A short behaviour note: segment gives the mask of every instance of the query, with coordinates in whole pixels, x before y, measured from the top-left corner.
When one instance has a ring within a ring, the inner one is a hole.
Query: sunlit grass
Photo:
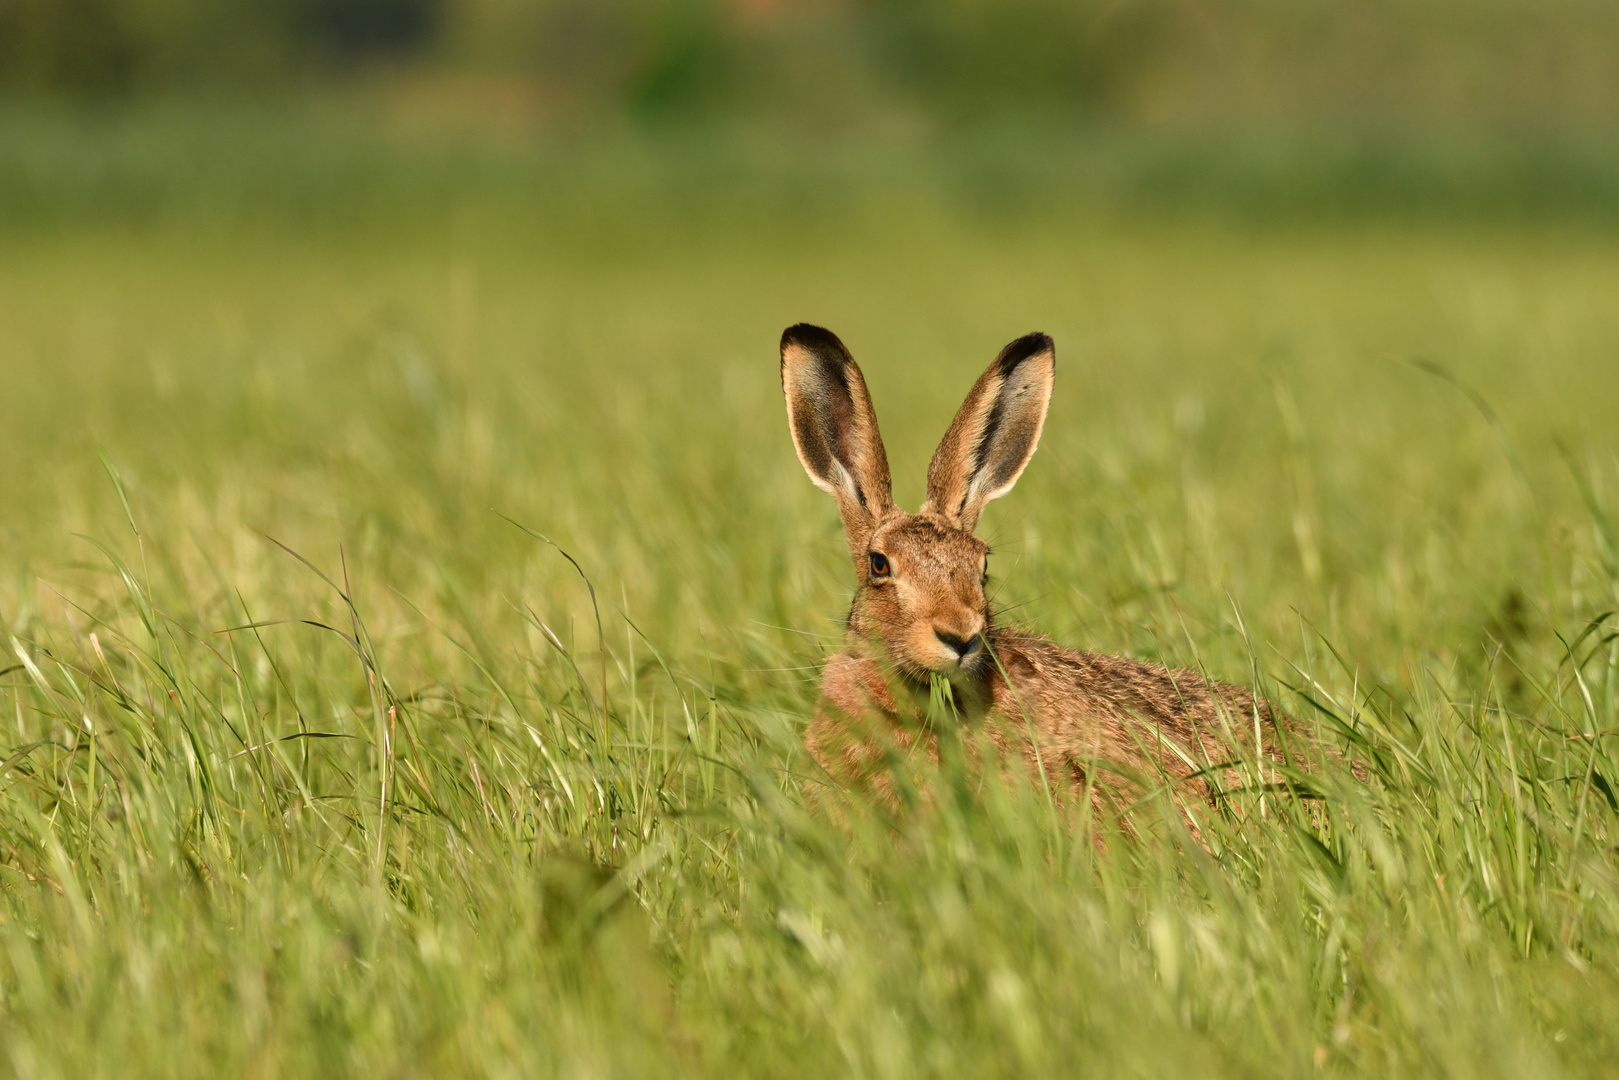
[[[904,199],[878,194],[796,214],[705,207],[687,220],[621,191],[585,221],[538,198],[377,225],[105,225],[20,234],[0,252],[0,672],[0,1067],[21,1075],[907,1075],[1604,1074],[1619,1057],[1619,908],[1615,507],[1619,248],[1603,233],[1370,224],[1263,229],[1052,210],[980,216],[939,195]],[[781,327],[805,318],[835,327],[866,366],[904,505],[919,502],[926,457],[971,379],[1006,340],[1037,327],[1058,339],[1058,391],[1043,446],[1018,489],[986,518],[999,604],[1067,643],[1191,665],[1262,689],[1368,766],[1364,782],[1328,763],[1311,803],[1249,795],[1205,816],[1202,848],[1156,800],[1125,823],[1055,822],[1037,789],[942,773],[928,801],[896,817],[828,792],[798,745],[821,657],[836,647],[849,574],[833,507],[803,476],[787,440],[773,348]]]

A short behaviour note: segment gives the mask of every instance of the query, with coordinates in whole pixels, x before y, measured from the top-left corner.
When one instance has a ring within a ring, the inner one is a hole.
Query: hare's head
[[[988,547],[973,534],[984,504],[1010,491],[1036,448],[1050,399],[1055,367],[1053,340],[1041,333],[1028,334],[1008,345],[973,386],[934,455],[927,474],[927,501],[916,515],[905,513],[892,503],[889,468],[870,397],[860,369],[838,338],[827,330],[803,324],[788,328],[781,340],[782,376],[790,428],[800,460],[814,483],[837,498],[858,580],[849,626],[858,636],[882,641],[899,672],[922,681],[930,674],[971,678],[987,675],[993,662],[987,654],[992,615],[985,593]]]

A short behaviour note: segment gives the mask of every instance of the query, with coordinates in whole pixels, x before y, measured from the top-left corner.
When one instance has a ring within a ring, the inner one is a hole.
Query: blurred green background
[[[84,95],[234,90],[359,77],[385,70],[522,82],[546,115],[717,109],[758,114],[784,109],[824,123],[849,123],[881,107],[943,119],[1024,109],[1154,124],[1253,121],[1407,126],[1436,121],[1490,129],[1610,125],[1619,76],[1615,45],[1619,14],[1601,0],[1440,0],[1283,3],[1279,0],[1001,0],[597,0],[6,0],[0,8],[0,82],[13,90]]]
[[[739,169],[817,189],[887,178],[896,185],[955,185],[1003,208],[1037,188],[1075,205],[1221,212],[1254,218],[1394,211],[1430,216],[1615,218],[1619,187],[1619,9],[1600,0],[1436,0],[1285,3],[1280,0],[951,0],[6,0],[0,3],[0,219],[9,229],[61,216],[354,211],[356,204],[405,203],[414,212],[554,185],[576,160],[594,161],[619,185],[715,189]],[[612,138],[633,142],[643,158],[633,164],[589,150]]]

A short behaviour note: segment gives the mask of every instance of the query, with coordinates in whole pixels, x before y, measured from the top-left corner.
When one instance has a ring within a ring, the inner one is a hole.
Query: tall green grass
[[[977,214],[921,177],[859,175],[832,206],[767,201],[780,179],[727,179],[693,202],[610,186],[595,199],[417,200],[419,214],[74,220],[12,232],[0,258],[0,1016],[0,1069],[19,1076],[250,1075],[1608,1075],[1619,1058],[1619,655],[1616,527],[1619,249],[1603,231],[1391,220],[1259,227],[1050,204]],[[919,503],[926,456],[971,380],[1005,340],[1037,327],[1057,336],[1059,384],[1043,447],[1016,492],[986,515],[999,604],[1066,643],[1190,665],[1261,689],[1367,767],[1364,781],[1328,763],[1311,801],[1248,793],[1207,812],[1201,846],[1154,800],[1124,823],[1055,819],[1038,789],[940,773],[932,799],[894,814],[828,790],[799,746],[821,658],[838,646],[849,575],[833,507],[803,478],[786,436],[773,350],[781,327],[804,318],[837,328],[866,367],[905,505]]]

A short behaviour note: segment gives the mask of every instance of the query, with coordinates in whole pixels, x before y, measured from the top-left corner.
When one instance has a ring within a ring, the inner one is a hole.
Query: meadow
[[[146,120],[128,127],[8,114],[0,122],[0,1072],[10,1076],[308,1076],[1615,1075],[1619,1066],[1619,245],[1609,173],[1593,165],[1552,200],[1508,157],[1480,210],[1422,156],[1368,206],[1350,179],[1286,184],[1234,150],[1173,162],[1147,151],[987,139],[939,157],[885,141],[814,148],[621,136],[505,152],[412,136],[396,143],[328,120]],[[969,384],[1008,339],[1041,328],[1058,342],[1057,390],[1041,448],[1015,492],[985,514],[998,606],[1070,645],[1187,665],[1261,690],[1367,769],[1325,763],[1311,799],[1240,792],[1207,813],[1199,846],[1157,799],[1127,823],[1064,817],[1033,786],[931,776],[938,797],[895,812],[829,791],[798,743],[852,586],[836,510],[802,473],[787,436],[775,352],[782,327],[806,319],[834,328],[866,369],[904,506],[920,503],[925,461]],[[1187,172],[1215,179],[1154,204],[1116,196]]]

